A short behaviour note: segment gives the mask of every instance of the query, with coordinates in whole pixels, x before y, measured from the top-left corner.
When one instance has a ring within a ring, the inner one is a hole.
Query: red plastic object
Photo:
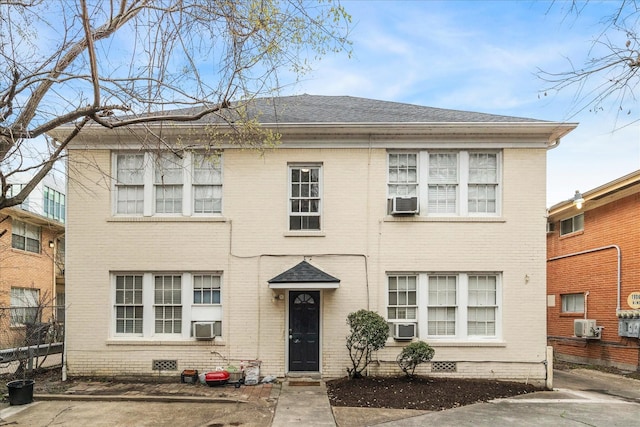
[[[231,375],[225,370],[219,371],[209,372],[205,374],[205,382],[210,386],[225,385],[228,381]]]

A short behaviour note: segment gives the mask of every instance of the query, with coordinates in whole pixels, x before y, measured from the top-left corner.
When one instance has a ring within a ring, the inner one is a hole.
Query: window
[[[418,181],[417,170],[417,154],[413,153],[389,153],[389,168],[388,173],[389,197],[406,196],[417,196]]]
[[[193,300],[194,304],[220,304],[221,299],[220,290],[220,276],[208,275],[194,275],[193,292]]]
[[[44,188],[44,212],[46,217],[54,219],[64,223],[65,220],[65,195],[60,192],[46,186]]]
[[[411,275],[394,274],[388,276],[388,295],[387,318],[391,323],[402,322],[418,322],[418,338],[463,340],[468,339],[496,339],[500,337],[500,291],[500,273],[420,273]]]
[[[143,318],[142,281],[142,276],[138,275],[122,275],[116,277],[116,302],[115,306],[116,312],[116,333],[142,334]]]
[[[495,151],[422,151],[411,153],[402,153],[390,152],[388,156],[388,198],[399,196],[418,196],[422,215],[431,216],[497,216],[500,212],[500,170],[501,154]]]
[[[182,214],[182,208],[183,181],[182,177],[183,173],[182,159],[172,153],[162,153],[157,156],[157,161],[155,165],[155,176],[154,180],[155,196],[155,213],[163,213]]]
[[[457,292],[457,276],[445,275],[441,276],[436,275],[428,277],[428,306],[427,310],[428,316],[428,335],[439,336],[455,336],[456,332]]]
[[[417,310],[417,276],[413,275],[408,275],[404,276],[388,276],[388,320],[417,320],[416,314]]]
[[[468,275],[468,302],[467,335],[486,336],[495,336],[496,332],[497,292],[497,278],[493,275]]]
[[[564,235],[583,230],[584,228],[584,214],[580,214],[575,216],[561,221],[560,235]]]
[[[41,232],[39,227],[13,219],[12,226],[12,246],[13,248],[27,251],[35,253],[40,253],[41,243],[40,245]]]
[[[168,216],[212,215],[221,213],[222,201],[222,178],[221,157],[217,154],[213,156],[207,156],[201,153],[184,152],[179,154],[163,152],[159,154],[149,153],[114,153],[115,177],[114,213],[121,215],[150,216],[159,215]]]
[[[11,184],[7,193],[7,198],[9,198],[17,196],[22,189],[27,185],[23,184]],[[26,197],[23,202],[19,205],[20,208],[24,210],[29,210],[29,197]]]
[[[290,208],[289,213],[289,230],[320,230],[321,226],[320,218],[321,200],[321,170],[320,166],[289,166],[289,173],[290,185],[289,204]]]
[[[561,295],[561,301],[562,305],[561,309],[563,313],[584,313],[584,293],[577,293],[575,294],[569,294]]]
[[[222,201],[222,173],[220,159],[210,159],[201,154],[194,154],[193,171],[193,187],[194,213],[220,213]]]
[[[181,284],[181,276],[155,276],[155,333],[165,334],[176,333],[180,333],[182,328]]]
[[[12,326],[17,326],[32,323],[38,321],[39,309],[38,309],[40,293],[39,289],[21,288],[17,288],[11,287],[10,303],[11,307],[10,314],[10,322]]]
[[[191,335],[191,326],[193,322],[222,322],[221,286],[222,276],[218,273],[201,273],[195,274],[187,272],[166,274],[159,274],[151,272],[143,273],[117,273],[112,275],[113,297],[114,304],[112,330],[115,337],[150,339],[156,337],[160,339],[193,339]]]
[[[143,214],[144,172],[144,155],[140,154],[119,154],[116,158],[116,200],[116,213],[123,214]]]

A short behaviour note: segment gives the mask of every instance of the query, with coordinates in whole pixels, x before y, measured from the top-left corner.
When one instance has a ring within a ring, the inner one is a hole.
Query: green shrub
[[[346,345],[349,351],[352,366],[347,369],[348,374],[351,379],[362,377],[362,373],[371,361],[372,353],[384,347],[389,334],[388,324],[384,318],[375,312],[362,309],[356,312],[350,313],[347,318],[347,323],[350,328],[350,333],[347,337]]]
[[[435,353],[435,350],[425,342],[421,341],[411,343],[404,348],[398,356],[396,360],[397,364],[408,377],[413,377],[415,369],[419,364],[430,361],[433,357]]]

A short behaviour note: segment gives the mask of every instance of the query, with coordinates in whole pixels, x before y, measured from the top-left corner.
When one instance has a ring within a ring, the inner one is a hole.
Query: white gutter
[[[558,260],[579,255],[586,254],[603,250],[616,248],[617,252],[617,304],[616,313],[620,311],[621,301],[621,251],[618,245],[609,245],[601,247],[574,253],[559,256],[548,259],[547,262]]]

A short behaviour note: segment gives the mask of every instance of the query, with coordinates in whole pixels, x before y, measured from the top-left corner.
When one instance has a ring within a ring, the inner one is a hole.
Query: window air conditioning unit
[[[416,323],[394,323],[394,339],[399,340],[410,340],[416,337]]]
[[[418,197],[395,197],[392,200],[391,215],[418,214]]]
[[[216,336],[220,336],[220,329],[219,322],[207,321],[209,322],[194,322],[192,326],[193,328],[193,337],[197,340],[212,340]]]
[[[594,338],[599,336],[599,330],[596,326],[596,320],[592,319],[574,319],[574,336],[582,338]]]

